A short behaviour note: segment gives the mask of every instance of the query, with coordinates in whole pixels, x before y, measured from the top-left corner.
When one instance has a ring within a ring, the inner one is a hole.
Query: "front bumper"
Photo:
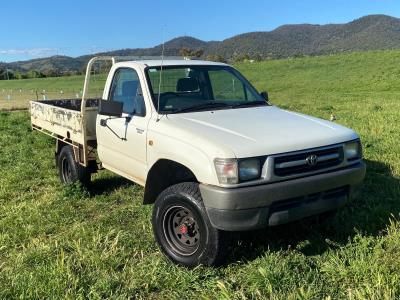
[[[363,161],[347,168],[326,173],[274,183],[254,186],[230,189],[200,184],[200,190],[211,224],[218,229],[230,231],[239,231],[250,230],[287,223],[293,221],[339,208],[343,206],[352,193],[355,187],[363,181],[367,169]]]

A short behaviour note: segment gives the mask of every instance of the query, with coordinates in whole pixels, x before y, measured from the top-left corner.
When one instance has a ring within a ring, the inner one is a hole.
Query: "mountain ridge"
[[[275,59],[308,55],[323,55],[343,52],[396,49],[400,48],[400,18],[384,15],[368,15],[343,24],[328,24],[324,25],[312,24],[289,24],[280,26],[270,31],[256,31],[239,34],[221,41],[205,41],[189,36],[184,36],[173,38],[164,44],[166,56],[177,56],[182,48],[188,48],[193,50],[200,49],[204,52],[202,58],[212,58],[217,56],[227,60],[239,60],[244,58],[257,59]],[[24,72],[35,70],[42,72],[53,69],[63,72],[72,71],[76,72],[81,71],[89,58],[98,55],[133,56],[160,56],[163,44],[148,48],[129,48],[106,52],[84,55],[77,57],[71,57],[62,55],[8,63],[2,63],[0,67],[7,68],[17,71]]]

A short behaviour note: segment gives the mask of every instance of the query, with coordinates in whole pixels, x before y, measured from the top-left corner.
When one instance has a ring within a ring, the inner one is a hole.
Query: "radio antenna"
[[[159,85],[158,90],[157,109],[157,121],[156,119],[157,123],[160,119],[159,110],[160,112],[160,98],[161,94],[162,78],[163,67],[164,59],[165,41],[164,33],[165,31],[165,27],[163,27],[163,30],[162,39],[163,40],[162,44],[161,63],[160,70]]]

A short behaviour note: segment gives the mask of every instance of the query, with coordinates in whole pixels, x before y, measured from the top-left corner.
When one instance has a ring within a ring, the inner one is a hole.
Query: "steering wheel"
[[[162,93],[161,98],[170,97],[179,97],[180,95],[178,93],[174,92],[164,92],[166,93]]]
[[[180,96],[178,93],[174,92],[167,92],[163,93],[160,97],[160,107],[162,107],[163,108],[166,104],[169,98],[171,98],[176,97],[176,98]]]

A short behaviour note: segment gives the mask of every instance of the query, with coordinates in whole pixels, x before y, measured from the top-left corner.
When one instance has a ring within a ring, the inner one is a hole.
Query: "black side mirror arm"
[[[132,118],[131,116],[126,116],[128,117],[109,117],[105,119],[100,119],[100,126],[105,127],[106,127],[119,139],[123,141],[127,141],[126,134],[127,136],[127,132],[125,129],[125,136],[123,137],[121,137],[107,124],[108,120],[112,119],[116,119],[125,118],[127,124],[128,123],[130,122]]]

